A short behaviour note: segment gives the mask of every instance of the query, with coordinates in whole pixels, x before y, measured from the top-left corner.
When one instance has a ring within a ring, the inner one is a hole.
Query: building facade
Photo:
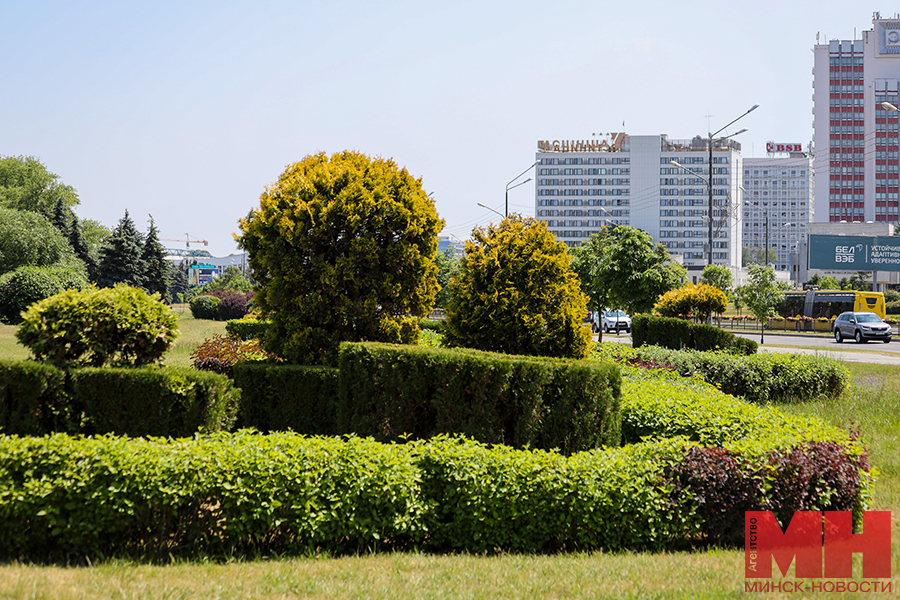
[[[815,213],[818,222],[897,222],[900,197],[900,150],[898,146],[898,113],[887,110],[880,104],[885,101],[900,107],[898,88],[900,81],[900,16],[885,20],[876,12],[873,17],[873,29],[864,31],[860,40],[834,40],[814,46],[814,121],[816,162]]]
[[[713,187],[713,235],[712,262],[738,269],[741,264],[741,222],[739,190],[742,172],[740,146],[735,140],[714,140],[712,165],[709,161],[708,140],[698,136],[690,140],[671,140],[665,135],[631,136],[621,133],[599,142],[595,140],[538,142],[535,188],[535,218],[544,222],[560,241],[575,247],[605,224],[629,225],[647,232],[657,241],[665,245],[673,257],[691,270],[703,268],[709,262],[709,179]]]
[[[743,246],[750,251],[766,256],[762,249],[767,247],[778,255],[773,262],[776,270],[790,271],[792,280],[799,277],[799,264],[798,260],[800,244],[806,242],[815,211],[813,194],[814,186],[813,158],[807,152],[792,152],[787,156],[781,157],[772,155],[764,158],[744,158],[743,163],[743,185],[745,189],[742,220]]]

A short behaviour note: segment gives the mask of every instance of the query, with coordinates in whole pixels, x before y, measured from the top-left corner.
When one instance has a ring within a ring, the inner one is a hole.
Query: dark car
[[[872,340],[880,340],[888,344],[892,337],[892,328],[873,312],[844,312],[838,316],[833,325],[834,340],[839,343],[846,339],[855,339],[857,343],[863,343]]]

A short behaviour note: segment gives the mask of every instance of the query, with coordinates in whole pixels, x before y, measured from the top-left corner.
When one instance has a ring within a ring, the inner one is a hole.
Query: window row
[[[540,160],[540,165],[572,165],[587,164],[591,165],[610,164],[630,164],[630,157],[593,157],[589,158],[573,157],[564,159],[558,158],[544,158]]]

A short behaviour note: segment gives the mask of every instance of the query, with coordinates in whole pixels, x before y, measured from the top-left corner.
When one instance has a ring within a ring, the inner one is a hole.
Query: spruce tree
[[[51,222],[64,236],[68,237],[71,231],[70,220],[71,211],[66,205],[61,195],[57,200],[55,204],[52,213],[47,217]]]
[[[73,214],[68,236],[69,242],[78,257],[85,265],[88,277],[90,282],[96,282],[98,271],[98,265],[96,257],[90,248],[84,236],[81,224],[77,216]]]
[[[144,288],[149,294],[159,293],[162,301],[169,302],[169,286],[170,268],[169,263],[165,260],[166,251],[160,242],[158,236],[158,230],[151,215],[150,220],[150,227],[143,248],[142,259],[144,266]]]
[[[97,282],[100,287],[112,287],[118,283],[124,283],[142,288],[144,284],[144,268],[142,257],[144,247],[142,236],[129,216],[127,209],[124,216],[110,235],[106,240],[100,250],[99,271],[97,278]]]

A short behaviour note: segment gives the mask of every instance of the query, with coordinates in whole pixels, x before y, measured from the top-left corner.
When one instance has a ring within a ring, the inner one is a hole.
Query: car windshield
[[[622,311],[608,311],[607,314],[608,317],[626,317],[627,315]]]
[[[864,323],[879,323],[883,320],[876,315],[872,313],[863,313],[857,315],[857,322]]]

